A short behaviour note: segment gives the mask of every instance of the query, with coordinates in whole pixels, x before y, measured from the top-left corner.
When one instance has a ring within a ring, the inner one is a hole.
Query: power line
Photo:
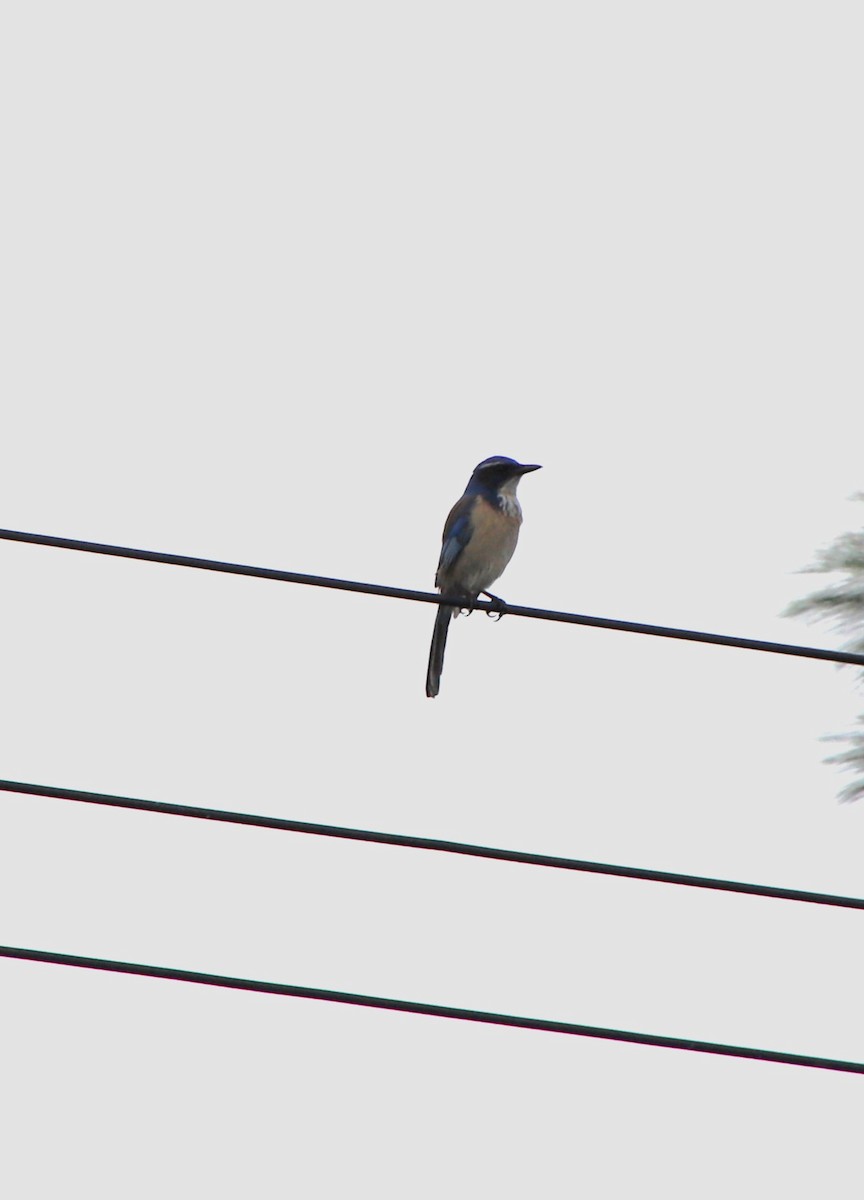
[[[842,1072],[864,1074],[864,1063],[690,1039],[657,1035],[551,1020],[358,994],[149,965],[0,945],[0,956],[14,959],[178,981],[229,989],[278,995],[487,1024],[549,1032],[762,1061]]]
[[[54,536],[0,529],[0,540],[4,540],[224,573],[433,604],[449,603],[456,607],[499,613],[501,607],[485,601],[471,604],[456,597],[443,597],[435,593],[299,573],[182,555],[164,553]],[[508,615],[731,647],[855,665],[864,667],[864,655],[826,649],[663,626],[531,607],[507,605],[503,611]]]
[[[0,791],[247,826],[462,855],[471,857],[685,886],[852,909],[864,909],[864,899],[809,891],[626,866],[498,848],[446,840],[306,822],[262,815],[139,799],[99,793],[6,780],[0,780]]]

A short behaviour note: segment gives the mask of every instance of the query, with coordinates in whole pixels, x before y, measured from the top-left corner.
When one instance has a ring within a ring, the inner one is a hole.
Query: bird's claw
[[[491,608],[486,611],[486,616],[495,621],[501,620],[506,611],[507,605],[503,599],[485,591],[480,593],[490,601]]]

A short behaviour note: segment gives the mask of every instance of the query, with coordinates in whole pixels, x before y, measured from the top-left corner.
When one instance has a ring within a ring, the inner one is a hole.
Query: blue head
[[[514,459],[503,456],[491,456],[476,466],[466,489],[466,496],[482,496],[509,515],[521,519],[521,511],[515,494],[519,480],[524,474],[540,469],[539,464],[521,464]]]
[[[503,456],[493,456],[476,465],[466,490],[470,494],[482,493],[499,501],[502,497],[514,497],[520,477],[541,468],[539,464],[521,464],[514,459]]]

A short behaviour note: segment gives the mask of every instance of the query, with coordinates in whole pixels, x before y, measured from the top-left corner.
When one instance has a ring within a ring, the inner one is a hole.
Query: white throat
[[[522,511],[516,494],[519,478],[518,476],[506,481],[498,490],[500,501],[500,506],[505,515],[522,519]]]

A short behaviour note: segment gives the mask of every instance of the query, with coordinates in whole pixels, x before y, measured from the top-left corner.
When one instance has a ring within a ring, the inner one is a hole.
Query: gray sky
[[[827,646],[831,636],[777,616],[814,581],[794,573],[861,514],[847,499],[862,481],[860,10],[853,4],[200,4],[6,6],[0,34],[4,134],[2,526],[420,588],[431,588],[444,518],[477,461],[497,452],[545,465],[522,483],[523,539],[498,591],[512,602]],[[861,896],[864,806],[840,806],[820,736],[849,728],[862,703],[851,674],[820,663],[512,619],[459,621],[452,629],[440,698],[427,702],[423,689],[432,611],[423,606],[3,543],[2,777]],[[859,1195],[861,1078],[5,961],[0,971],[7,1034],[0,1111],[15,1199],[51,1195],[527,1196]],[[861,1060],[861,914],[0,795],[0,943]]]

